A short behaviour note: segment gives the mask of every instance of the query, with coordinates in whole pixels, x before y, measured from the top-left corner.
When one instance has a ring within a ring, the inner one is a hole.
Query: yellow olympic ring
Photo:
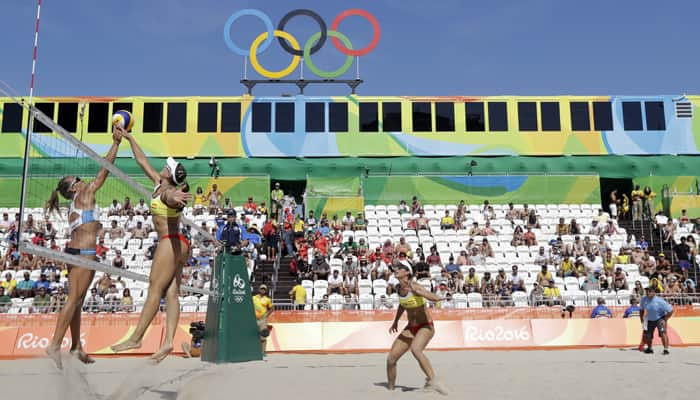
[[[294,55],[292,61],[289,66],[282,70],[278,71],[270,71],[261,66],[257,58],[257,51],[258,47],[268,36],[268,32],[263,32],[252,42],[250,49],[250,61],[253,68],[262,76],[272,79],[280,79],[294,71],[297,67],[300,61],[301,56]],[[290,43],[293,49],[297,50],[301,50],[300,46],[296,39],[290,34],[284,31],[274,30],[273,32],[273,36],[285,39]]]

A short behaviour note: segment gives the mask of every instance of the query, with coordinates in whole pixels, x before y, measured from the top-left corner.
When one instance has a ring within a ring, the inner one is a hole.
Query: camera
[[[205,321],[199,321],[195,322],[191,322],[189,332],[191,334],[192,338],[193,347],[199,347],[204,338],[205,334]]]

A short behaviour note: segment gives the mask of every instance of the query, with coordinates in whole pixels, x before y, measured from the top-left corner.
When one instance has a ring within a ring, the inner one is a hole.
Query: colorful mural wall
[[[198,187],[202,187],[205,196],[215,182],[224,195],[224,198],[230,198],[234,206],[240,206],[247,201],[248,196],[253,196],[257,204],[264,200],[269,205],[270,186],[269,177],[220,177],[216,179],[209,177],[196,176],[187,178],[193,194]],[[56,186],[62,175],[50,176],[32,177],[28,180],[26,206],[33,208],[44,207],[52,191]],[[108,207],[114,198],[122,204],[125,197],[130,197],[134,206],[143,196],[124,183],[113,178],[109,178],[101,190],[97,192],[97,203],[102,207]],[[17,177],[1,177],[0,182],[0,207],[19,207],[20,202],[21,178]],[[135,177],[135,181],[150,189],[153,185],[151,181],[142,177]],[[91,180],[95,175],[81,175],[82,179]],[[62,203],[68,201],[61,199]]]
[[[362,196],[361,182],[359,177],[316,177],[310,176],[307,181],[306,196],[306,212],[313,210],[317,218],[325,212],[330,220],[336,214],[340,220],[347,211],[351,211],[354,215],[364,209],[364,200]]]
[[[35,100],[55,121],[59,120],[97,152],[105,153],[110,143],[108,116],[120,108],[130,108],[135,116],[134,134],[148,155],[156,157],[305,157],[523,155],[621,155],[700,154],[700,96],[601,96],[593,97],[571,96],[533,97],[520,96],[462,97],[373,97],[355,96],[313,97],[242,97],[209,97],[39,98]],[[0,157],[22,157],[28,114],[6,99],[0,98]],[[33,141],[33,154],[37,156],[62,157],[71,155],[58,153],[50,135],[39,135]],[[633,124],[623,117],[628,104],[640,112]],[[467,125],[468,105],[481,104],[482,112],[468,114],[477,127]],[[500,116],[489,107],[492,102],[503,105]],[[125,144],[119,155],[127,158],[131,153]],[[689,111],[679,111],[678,104],[687,104]],[[255,105],[261,105],[258,116],[252,116]],[[83,122],[78,121],[78,111],[84,108]],[[604,112],[596,108],[597,103],[607,104]],[[284,112],[278,112],[281,103],[286,103]],[[335,104],[341,104],[341,109],[330,107]],[[61,108],[59,104],[73,105]]]
[[[414,194],[425,204],[456,204],[463,200],[468,204],[481,204],[485,199],[498,205],[510,202],[535,204],[542,203],[600,203],[600,185],[598,176],[398,176],[388,177],[369,177],[364,182],[365,203],[370,204],[397,204],[404,199],[409,205]]]

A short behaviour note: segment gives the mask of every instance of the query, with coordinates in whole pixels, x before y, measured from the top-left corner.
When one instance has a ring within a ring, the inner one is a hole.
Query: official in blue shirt
[[[227,222],[222,230],[221,235],[221,240],[225,245],[225,250],[227,253],[231,253],[231,248],[235,246],[240,246],[241,238],[241,230],[235,220],[236,215],[235,212],[229,212]]]
[[[600,296],[597,300],[597,307],[594,308],[591,315],[591,318],[612,318],[612,312],[607,308],[605,304],[605,300],[601,297]]]
[[[641,309],[638,304],[640,302],[634,297],[630,299],[630,301],[631,305],[625,310],[623,318],[637,317],[640,315]]]
[[[652,342],[654,330],[658,330],[658,333],[661,338],[664,348],[663,355],[669,355],[669,342],[666,329],[667,323],[673,313],[673,309],[663,298],[656,296],[656,288],[652,286],[646,287],[646,295],[641,301],[641,307],[640,318],[642,322],[644,331],[644,336],[647,347],[645,353],[649,354],[653,353]]]

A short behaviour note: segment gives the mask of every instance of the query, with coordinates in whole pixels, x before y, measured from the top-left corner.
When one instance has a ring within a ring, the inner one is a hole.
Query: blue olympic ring
[[[273,23],[267,15],[259,10],[255,9],[243,9],[231,15],[226,22],[224,29],[224,40],[228,48],[233,52],[241,56],[247,57],[250,53],[250,50],[244,50],[233,43],[230,32],[231,27],[234,22],[241,17],[246,16],[254,16],[261,20],[265,25],[268,35],[261,45],[257,49],[256,54],[262,53],[264,51],[271,45],[274,39],[274,30]]]

